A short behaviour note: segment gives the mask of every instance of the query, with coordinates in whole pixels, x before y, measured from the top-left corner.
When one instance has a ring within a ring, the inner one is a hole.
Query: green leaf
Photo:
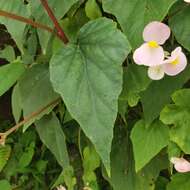
[[[5,190],[12,190],[11,186],[9,182],[10,181],[4,180],[0,180],[0,189]]]
[[[10,156],[11,151],[11,147],[8,145],[4,146],[0,146],[0,171],[2,171],[2,170],[6,164]]]
[[[127,69],[124,70],[124,79],[123,90],[120,96],[121,101],[122,100],[126,100],[131,107],[136,106],[140,98],[140,92],[144,91],[149,85],[151,82],[147,75],[147,70],[145,67],[141,67],[135,64],[131,64],[129,65],[128,65]]]
[[[137,172],[141,169],[154,157],[166,146],[168,145],[169,141],[169,132],[168,128],[159,121],[152,123],[152,125],[147,128],[146,129],[145,122],[141,120],[137,122],[132,130],[131,134],[131,138],[133,146],[135,161],[135,167]]]
[[[93,183],[97,183],[96,180],[96,176],[95,171],[100,165],[100,161],[99,156],[95,150],[94,147],[90,146],[86,147],[85,147],[83,151],[83,170],[84,168],[83,178],[85,185],[90,186],[88,187],[92,187],[89,185]]]
[[[94,148],[92,146],[90,147],[85,147],[83,153],[84,160],[83,161],[83,165],[84,171],[88,173],[88,172],[92,172],[93,171],[100,166],[100,162],[99,157]]]
[[[170,183],[168,184],[167,189],[168,190],[189,190],[190,184],[190,173],[185,173],[187,174],[174,174],[176,175],[172,176],[172,179]]]
[[[7,18],[1,16],[0,19],[0,23],[4,24],[7,27],[8,31],[14,39],[15,40],[17,45],[22,52],[23,42],[23,35],[26,24],[22,22],[15,20]],[[0,9],[6,11],[10,12],[11,13],[25,17],[29,17],[29,11],[27,6],[29,5],[24,4],[24,2],[20,0],[1,0],[0,3]]]
[[[37,160],[36,167],[36,168],[38,171],[39,172],[42,174],[45,174],[47,168],[48,162],[47,160],[39,160],[38,162]]]
[[[19,120],[21,116],[22,111],[21,102],[20,97],[21,99],[20,95],[19,86],[20,85],[16,84],[13,89],[12,94],[11,100],[12,108],[12,113],[14,117],[16,123],[18,123]]]
[[[122,67],[121,65],[130,50],[129,45],[124,35],[116,28],[116,24],[110,20],[105,18],[101,18],[88,23],[83,27],[82,27],[78,35],[78,44],[69,44],[52,57],[50,65],[50,75],[53,86],[56,92],[60,93],[72,117],[78,121],[88,138],[94,143],[95,147],[107,169],[110,167],[110,159],[111,143],[113,135],[113,128],[117,113],[117,100],[122,88]]]
[[[158,20],[159,21],[163,20],[171,6],[177,1],[175,0],[123,0],[103,0],[103,6],[104,10],[116,16],[118,21],[120,24],[123,30],[127,36],[133,48],[135,48],[140,45],[143,41],[142,37],[142,33],[145,26],[147,24],[152,21]]]
[[[118,103],[118,112],[125,123],[127,122],[126,119],[126,114],[128,111],[128,105],[126,100],[124,99],[119,98]]]
[[[178,4],[177,2],[176,5],[171,9],[169,19],[169,24],[175,36],[177,41],[184,47],[190,51],[190,37],[189,39],[190,33],[190,27],[189,23],[190,11],[190,6],[188,6],[188,3],[180,2],[180,0]]]
[[[171,104],[167,106],[163,109],[161,113],[160,118],[164,123],[169,125],[173,124],[174,125],[170,130],[170,137],[171,141],[175,142],[185,153],[190,154],[190,135],[189,137],[190,129],[189,127],[190,123],[190,107],[189,103],[190,95],[190,89],[184,89],[176,92],[172,95],[172,99],[174,102],[174,104]]]
[[[166,104],[170,102],[170,97],[174,92],[182,87],[185,82],[187,82],[190,77],[190,68],[189,66],[186,70],[179,75],[174,77],[166,77],[162,80],[158,81],[153,81],[146,90],[142,93],[141,98],[142,96],[141,100],[143,108],[146,124],[150,124],[152,121],[158,117],[161,111],[164,107]]]
[[[96,1],[97,0],[88,0],[85,5],[85,10],[86,14],[91,20],[101,17],[102,15],[101,11]]]
[[[25,150],[21,156],[20,157],[18,164],[19,167],[22,168],[27,167],[30,163],[31,162],[35,152],[34,150],[35,146],[35,142],[31,142],[29,146],[25,148]]]
[[[15,60],[15,54],[14,50],[12,46],[7,46],[2,50],[0,52],[0,57],[7,60],[7,61],[11,62]]]
[[[24,72],[25,70],[24,65],[18,60],[17,60],[12,63],[8,64],[5,65],[0,67],[0,96],[4,94],[7,90],[9,90],[11,86],[15,85],[14,84]]]
[[[170,140],[168,147],[168,155],[169,159],[172,157],[180,157],[181,153],[181,149],[177,146],[177,144],[171,141]]]
[[[51,85],[49,78],[49,74],[48,65],[44,64],[37,64],[39,65],[35,65],[27,70],[19,82],[19,87],[21,99],[20,98],[24,117],[25,117],[41,109],[45,106],[49,104],[51,102],[55,100],[59,97],[57,93],[55,93]],[[35,117],[25,124],[24,129],[25,130],[36,120],[41,118],[44,114],[47,114],[52,111],[52,110],[55,106],[55,104],[54,104],[37,116]]]
[[[129,133],[126,129],[126,126],[116,126],[115,129],[114,137],[112,145],[111,160],[111,177],[110,181],[112,185],[114,190],[154,190],[155,186],[154,183],[159,174],[161,170],[167,168],[168,162],[168,160],[166,156],[160,155],[151,160],[142,170],[137,173],[135,171],[134,161],[133,157],[132,146],[129,137]]]
[[[78,9],[76,13],[71,17],[66,17],[66,18],[62,20],[61,24],[64,28],[64,32],[66,33],[67,37],[69,37],[70,41],[74,41],[76,38],[79,31],[81,27],[89,21],[88,17],[87,17],[84,9],[80,8],[81,9]],[[55,41],[58,41],[58,39],[56,40],[55,38]],[[58,48],[54,48],[55,50]],[[60,39],[59,42],[60,44]]]
[[[54,188],[61,184],[65,183],[67,187],[68,190],[73,190],[76,184],[76,182],[77,182],[75,177],[74,176],[74,172],[72,167],[68,167],[65,171],[65,168],[61,173],[56,181],[51,188]]]
[[[40,120],[35,122],[37,131],[42,141],[48,148],[53,154],[56,158],[58,162],[64,169],[68,167],[69,167],[69,159],[66,146],[65,140],[65,136],[61,128],[60,122],[59,121],[55,115],[56,114],[51,114],[46,116],[45,116],[41,119]]]
[[[34,63],[36,58],[36,52],[38,55],[39,45],[38,38],[36,28],[34,28],[31,26],[27,26],[23,37],[24,39],[24,45],[22,57],[23,62],[27,65],[30,65]]]
[[[112,144],[111,157],[111,177],[110,181],[112,185],[114,190],[126,190],[126,187],[128,187],[128,189],[127,190],[133,190],[135,189],[130,189],[129,175],[130,175],[127,171],[129,170],[128,166],[131,166],[131,164],[129,164],[131,157],[132,152],[129,151],[129,139],[127,131],[125,125],[124,127],[120,126],[116,126],[114,130],[114,136]]]
[[[156,182],[156,185],[155,190],[166,190],[166,187],[169,181],[167,178],[160,176],[159,176]]]

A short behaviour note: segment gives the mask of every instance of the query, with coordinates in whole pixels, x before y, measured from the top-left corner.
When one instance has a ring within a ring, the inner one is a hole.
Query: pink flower
[[[167,75],[172,76],[174,76],[178,74],[184,70],[186,68],[187,64],[187,59],[185,55],[182,51],[181,47],[177,47],[171,54],[171,55],[168,59],[164,61],[164,66],[163,64],[164,70],[164,71]]]
[[[181,173],[185,173],[190,171],[190,161],[189,163],[186,159],[182,158],[172,157],[170,161],[174,164],[174,168],[177,169],[175,170]]]
[[[172,55],[165,60],[161,64],[157,66],[149,67],[148,72],[148,76],[153,80],[159,80],[163,78],[165,74],[169,75],[170,76],[174,76],[178,74],[184,70],[186,68],[187,64],[187,59],[185,55],[182,51],[181,47],[177,47],[171,54]]]
[[[134,60],[136,64],[148,66],[157,66],[163,63],[164,57],[164,51],[162,47],[160,45],[164,44],[165,42],[169,37],[171,32],[169,27],[166,25],[160,22],[155,21],[150,23],[145,27],[145,28],[143,32],[143,38],[145,42],[145,43],[141,45],[138,49],[136,49],[133,55]]]

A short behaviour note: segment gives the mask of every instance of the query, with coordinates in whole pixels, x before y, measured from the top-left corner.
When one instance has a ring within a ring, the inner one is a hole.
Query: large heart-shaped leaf
[[[103,6],[104,10],[116,16],[122,28],[126,34],[129,40],[133,47],[137,47],[141,42],[142,44],[142,33],[144,26],[150,22],[151,21],[157,20],[161,21],[167,15],[168,11],[171,6],[177,0],[116,0],[103,0]]]
[[[113,128],[117,113],[117,100],[122,88],[122,63],[130,50],[130,48],[125,36],[116,28],[116,23],[106,18],[101,18],[94,21],[89,22],[80,30],[76,44],[70,44],[55,54],[51,60],[50,69],[50,76],[54,89],[59,93],[60,93],[67,107],[73,118],[77,120],[86,134],[94,144],[104,163],[108,170],[110,163],[110,159],[111,143],[113,135]]]

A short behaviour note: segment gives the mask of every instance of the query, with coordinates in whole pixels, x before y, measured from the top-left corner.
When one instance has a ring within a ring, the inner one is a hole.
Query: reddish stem
[[[68,43],[68,39],[61,27],[51,8],[49,6],[47,0],[40,0],[44,8],[48,14],[54,25],[56,29],[58,34],[62,40],[65,44]]]
[[[11,13],[1,10],[0,11],[0,16],[1,16],[13,19],[18,21],[23,22],[32,26],[36,28],[40,28],[52,33],[55,33],[53,29],[47,26],[37,22],[35,22],[32,20],[18,15]]]

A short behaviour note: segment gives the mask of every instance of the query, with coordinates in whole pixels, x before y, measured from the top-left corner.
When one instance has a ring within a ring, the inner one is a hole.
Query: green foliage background
[[[0,189],[7,190],[15,189],[30,190],[54,189],[61,184],[69,190],[169,190],[189,190],[190,184],[190,174],[177,174],[169,161],[172,156],[183,156],[190,160],[190,127],[190,82],[190,69],[189,65],[180,75],[173,77],[166,77],[159,81],[151,81],[147,76],[146,69],[142,66],[135,65],[132,58],[133,51],[143,42],[142,32],[146,24],[155,20],[164,22],[170,26],[172,35],[165,45],[166,49],[171,50],[178,46],[182,46],[189,61],[190,41],[190,5],[180,0],[47,0],[69,41],[66,45],[55,35],[56,29],[53,33],[1,15],[3,11],[18,15],[53,28],[53,23],[39,0],[0,0],[0,10],[1,36],[7,36],[11,43],[4,42],[0,50],[1,62],[5,64],[0,66],[0,98],[11,97],[11,103],[7,103],[11,110],[12,115],[5,117],[0,116],[1,133],[6,131],[25,118],[23,126],[6,138],[6,144],[0,146]],[[2,100],[0,109],[6,111]]]

